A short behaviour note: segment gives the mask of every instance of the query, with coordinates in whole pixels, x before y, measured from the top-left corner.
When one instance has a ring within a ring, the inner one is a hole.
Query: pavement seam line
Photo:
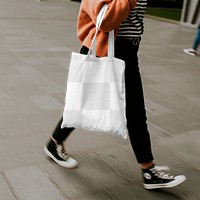
[[[113,167],[104,159],[96,152],[95,152],[100,159],[104,162],[115,172],[123,179],[127,182],[130,183],[132,183],[130,181],[119,172]]]
[[[167,135],[172,137],[173,135],[168,132],[160,127],[156,125],[149,121],[147,122],[156,128],[160,130]]]
[[[60,193],[63,197],[64,199],[69,200],[70,200],[67,196],[57,184],[51,177],[48,173],[39,166],[37,165],[43,172],[47,177],[50,181],[56,188]]]
[[[4,172],[2,172],[0,173],[5,181],[11,192],[17,200],[21,200],[21,199],[15,190],[8,178]]]
[[[117,199],[112,193],[107,190],[105,190],[107,194],[111,196],[112,199],[113,197],[113,200],[117,200]]]

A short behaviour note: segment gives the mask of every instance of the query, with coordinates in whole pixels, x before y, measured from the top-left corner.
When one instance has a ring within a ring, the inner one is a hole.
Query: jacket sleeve
[[[85,5],[84,8],[94,23],[96,23],[96,19],[99,12],[104,4],[108,4],[108,8],[106,12],[106,14],[100,28],[100,30],[104,32],[108,32],[119,27],[122,22],[127,18],[130,11],[132,9],[136,6],[136,0],[83,0]]]

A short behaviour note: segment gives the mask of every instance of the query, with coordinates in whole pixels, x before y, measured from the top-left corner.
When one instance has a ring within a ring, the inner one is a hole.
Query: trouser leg
[[[63,128],[62,130],[61,126],[63,118],[61,118],[58,123],[54,130],[53,134],[52,135],[53,138],[58,142],[63,142],[65,139],[66,141],[66,139],[74,129],[75,128]]]
[[[127,128],[128,128],[130,141],[138,162],[139,163],[144,163],[149,162],[153,160],[153,154],[152,156],[150,137],[147,126],[146,120],[147,120],[144,102],[142,83],[138,65],[138,59],[137,54],[139,45],[134,46],[132,42],[133,41],[117,38],[115,44],[115,56],[125,61],[126,66],[125,71],[126,98],[126,106]]]
[[[193,45],[193,49],[197,50],[200,44],[200,24],[199,26],[196,33]]]

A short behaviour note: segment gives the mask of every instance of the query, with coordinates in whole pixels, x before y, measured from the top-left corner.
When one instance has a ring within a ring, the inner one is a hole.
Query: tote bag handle
[[[96,40],[97,34],[98,32],[105,15],[107,10],[108,5],[106,4],[104,4],[99,13],[97,17],[96,24],[96,31],[94,37],[93,37],[91,45],[89,50],[88,55],[91,55],[96,57]],[[108,43],[108,57],[114,57],[114,30],[113,30],[109,32]]]

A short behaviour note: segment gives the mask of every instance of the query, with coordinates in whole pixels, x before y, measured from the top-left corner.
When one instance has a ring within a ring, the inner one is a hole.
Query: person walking
[[[115,57],[124,60],[126,65],[125,70],[126,103],[126,109],[127,127],[131,144],[138,163],[141,169],[143,180],[143,185],[145,189],[168,188],[176,186],[180,184],[186,180],[186,176],[182,175],[175,176],[167,173],[168,167],[155,165],[154,159],[151,147],[150,134],[147,125],[147,118],[146,114],[142,84],[139,68],[138,55],[137,55],[141,39],[144,29],[144,24],[143,20],[147,4],[147,0],[82,0],[78,16],[77,32],[81,45],[80,53],[87,54],[93,37],[95,33],[95,23],[98,13],[104,4],[108,4],[108,8],[97,37],[97,45],[96,50],[97,56],[102,57],[107,55],[107,50],[108,32],[114,29],[116,37],[115,42]],[[68,168],[73,168],[77,166],[78,162],[68,154],[64,146],[64,142],[75,128],[65,128],[61,129],[62,117],[56,127],[50,139],[44,148],[44,150],[48,156],[52,158],[58,165]]]
[[[197,55],[197,51],[199,47],[200,43],[200,22],[199,25],[198,25],[195,37],[193,41],[193,44],[191,48],[189,48],[183,49],[184,52],[189,55],[196,56]]]

